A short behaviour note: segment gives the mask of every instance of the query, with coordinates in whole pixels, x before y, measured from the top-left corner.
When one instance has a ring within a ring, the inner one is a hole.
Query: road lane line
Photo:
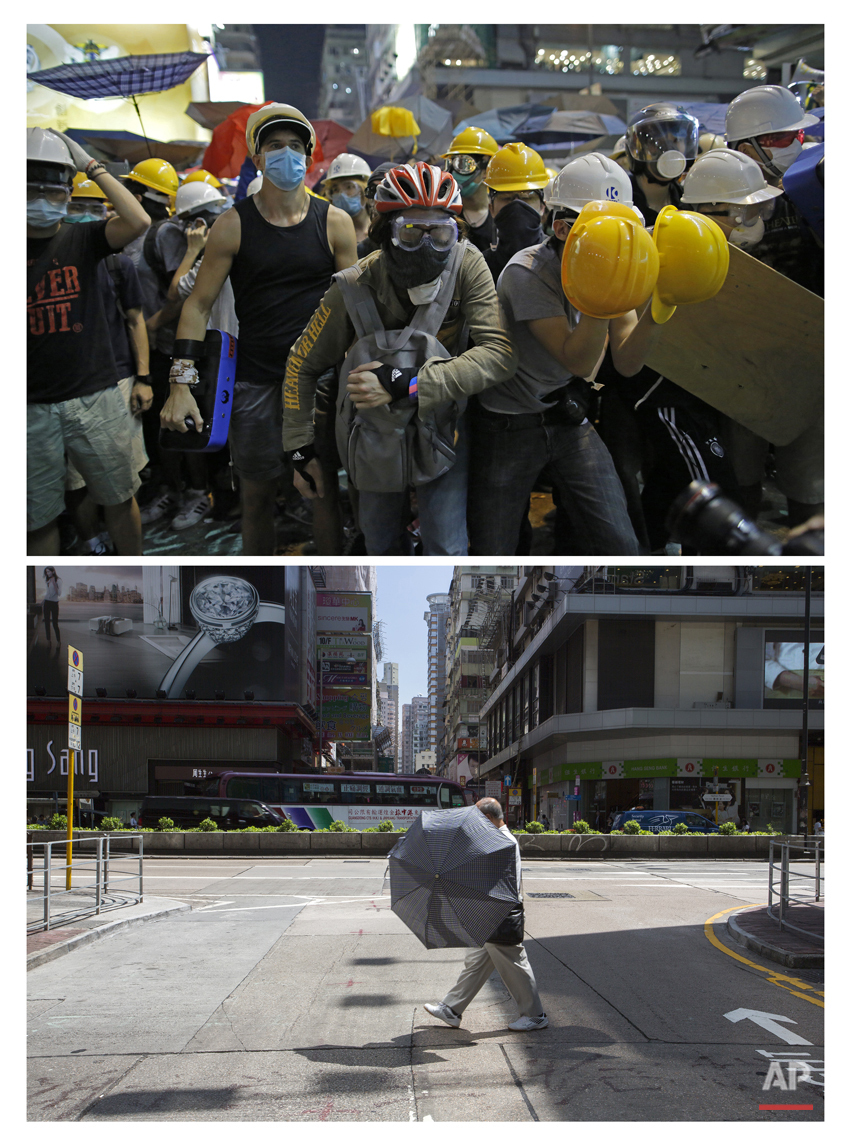
[[[765,967],[731,950],[722,943],[715,933],[713,923],[725,915],[736,910],[751,908],[761,904],[752,903],[745,906],[734,907],[718,912],[704,922],[704,933],[711,944],[729,956],[749,967],[768,974],[768,982],[788,991],[794,995],[824,1009],[824,1002],[797,990],[813,990],[813,986],[799,979]],[[817,991],[821,997],[825,994]],[[797,986],[796,990],[790,987]]]

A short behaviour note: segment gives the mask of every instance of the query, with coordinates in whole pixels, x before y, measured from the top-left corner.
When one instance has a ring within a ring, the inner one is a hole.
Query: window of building
[[[744,60],[743,73],[743,77],[749,79],[761,82],[765,81],[767,77],[767,68],[759,61],[753,58],[748,58]]]
[[[564,72],[586,72],[591,71],[611,75],[622,74],[624,67],[624,48],[613,45],[598,46],[551,44],[539,47],[536,54],[535,65],[538,69]]]
[[[681,61],[679,55],[663,49],[652,51],[645,48],[631,48],[630,53],[630,71],[632,75],[662,75],[677,76],[681,75]]]

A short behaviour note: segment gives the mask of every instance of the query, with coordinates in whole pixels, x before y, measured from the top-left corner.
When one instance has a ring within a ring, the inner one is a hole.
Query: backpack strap
[[[384,326],[379,316],[372,291],[357,281],[360,274],[359,266],[355,265],[336,273],[333,278],[339,286],[349,316],[353,323],[358,339],[384,331]]]
[[[120,290],[123,283],[123,276],[121,267],[119,262],[118,253],[113,253],[105,259],[106,266],[114,287],[115,299],[116,306],[125,324],[127,320],[127,315],[121,300]]]

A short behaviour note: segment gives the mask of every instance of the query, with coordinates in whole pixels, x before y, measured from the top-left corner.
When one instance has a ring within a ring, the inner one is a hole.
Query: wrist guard
[[[193,361],[184,359],[176,358],[172,363],[169,375],[169,382],[193,386],[198,384],[199,379],[197,370]]]
[[[307,464],[317,456],[316,450],[313,441],[292,451],[288,454],[288,458],[291,462],[295,470],[307,481],[314,492],[316,491],[316,485],[314,480],[310,473],[306,471]]]
[[[417,372],[415,368],[404,368],[388,365],[382,365],[373,371],[383,387],[390,395],[393,401],[397,401],[408,398],[411,383]]]
[[[201,358],[205,355],[205,342],[202,340],[184,339],[178,339],[174,341],[173,359],[187,359],[195,361]]]

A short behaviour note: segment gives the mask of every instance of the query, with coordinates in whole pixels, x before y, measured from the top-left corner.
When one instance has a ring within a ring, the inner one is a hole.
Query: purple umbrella
[[[119,57],[115,59],[93,61],[80,64],[67,64],[28,74],[28,79],[68,95],[84,99],[105,98],[118,96],[132,99],[144,136],[147,138],[135,95],[163,91],[184,83],[208,58],[205,53],[183,52]]]

